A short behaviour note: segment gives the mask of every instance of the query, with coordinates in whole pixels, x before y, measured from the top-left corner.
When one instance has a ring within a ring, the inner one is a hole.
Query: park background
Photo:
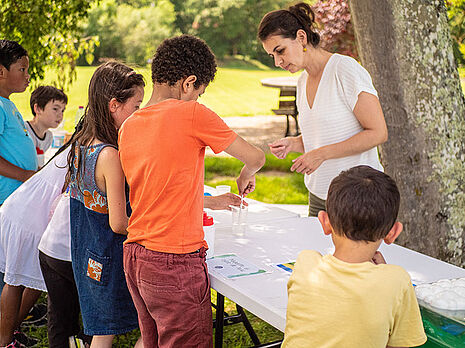
[[[12,95],[12,99],[26,119],[32,118],[29,105],[30,92],[39,84],[53,84],[64,89],[70,98],[65,115],[65,127],[68,132],[73,132],[78,105],[86,105],[88,83],[97,65],[109,59],[117,59],[132,66],[146,78],[145,102],[151,95],[150,60],[158,45],[165,38],[184,33],[196,35],[207,41],[218,59],[219,67],[216,78],[199,101],[217,112],[221,117],[269,115],[270,119],[274,117],[271,110],[277,107],[279,90],[261,87],[260,80],[267,77],[288,76],[288,72],[276,69],[256,38],[256,30],[262,15],[269,11],[285,7],[289,1],[275,0],[111,0],[91,1],[73,0],[65,2],[24,0],[18,1],[5,0],[0,6],[4,21],[9,20],[8,13],[21,13],[22,6],[30,11],[33,21],[27,22],[11,19],[8,24],[0,20],[0,34],[9,33],[11,39],[18,39],[29,51],[31,59],[32,84],[25,93]],[[307,203],[307,192],[301,175],[288,172],[293,156],[283,161],[278,161],[268,154],[266,166],[257,176],[257,189],[251,197],[270,203],[282,203],[303,204]],[[325,1],[306,1],[314,7],[325,47],[331,51],[350,55],[359,60],[352,21],[347,0],[329,0]],[[445,1],[455,61],[458,67],[462,88],[465,92],[465,0]],[[238,161],[225,157],[207,157],[206,162],[206,183],[214,186],[218,184],[229,184],[234,187],[234,179],[242,166]],[[225,347],[242,347],[252,344],[242,326],[227,326],[225,333]],[[282,333],[251,315],[254,326],[263,342],[282,338]],[[118,347],[128,347],[136,341],[137,333],[118,337],[114,344]],[[38,329],[29,333],[41,339],[41,346],[46,346],[46,329]],[[63,24],[51,27],[44,14],[53,13]],[[227,310],[234,313],[234,306],[228,302]]]

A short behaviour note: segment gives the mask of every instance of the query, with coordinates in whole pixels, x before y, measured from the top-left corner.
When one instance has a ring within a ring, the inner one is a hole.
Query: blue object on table
[[[210,193],[206,192],[204,192],[204,196],[212,196]]]
[[[455,336],[457,336],[461,334],[465,331],[463,327],[459,325],[455,324],[447,324],[440,327],[447,332]]]

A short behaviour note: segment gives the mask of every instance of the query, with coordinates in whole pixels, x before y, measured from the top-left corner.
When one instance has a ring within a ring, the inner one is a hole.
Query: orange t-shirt
[[[136,242],[151,250],[170,253],[190,253],[203,246],[207,247],[204,237],[202,222],[204,167],[205,146],[209,146],[216,154],[224,150],[238,137],[218,115],[206,107],[194,101],[184,101],[173,99],[168,99],[157,104],[138,110],[124,122],[119,132],[119,153],[123,170],[130,188],[130,200],[132,212],[129,222],[127,243]]]

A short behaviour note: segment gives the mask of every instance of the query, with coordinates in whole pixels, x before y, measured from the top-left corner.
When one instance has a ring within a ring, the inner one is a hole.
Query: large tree
[[[32,79],[43,78],[46,66],[51,66],[59,71],[59,85],[63,86],[74,77],[74,66],[79,54],[92,51],[94,40],[78,40],[79,34],[78,26],[79,20],[86,16],[93,1],[89,0],[0,0],[0,39],[8,39],[18,41],[28,51],[30,59],[30,72]]]
[[[350,5],[362,64],[369,70],[379,93],[389,130],[389,141],[381,147],[382,161],[388,174],[392,175],[398,183],[402,197],[400,220],[404,222],[405,231],[399,240],[405,246],[461,266],[465,265],[464,241],[465,233],[465,101],[461,90],[456,63],[454,59],[444,0],[351,0]]]

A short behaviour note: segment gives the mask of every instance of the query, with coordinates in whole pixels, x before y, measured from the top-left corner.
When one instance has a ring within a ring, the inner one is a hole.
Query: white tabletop
[[[240,305],[281,331],[284,331],[287,300],[287,282],[289,278],[289,274],[272,266],[277,263],[283,263],[296,260],[298,254],[301,250],[308,249],[316,250],[325,255],[333,251],[332,239],[324,235],[317,218],[294,218],[279,219],[261,223],[250,223],[243,237],[234,235],[230,226],[216,227],[215,254],[220,255],[233,253],[269,271],[268,273],[232,279],[223,278],[210,270],[211,283],[213,288],[236,303]],[[380,249],[388,263],[396,264],[405,268],[411,276],[414,283],[430,282],[446,278],[465,277],[465,270],[463,269],[396,245],[383,245]]]

